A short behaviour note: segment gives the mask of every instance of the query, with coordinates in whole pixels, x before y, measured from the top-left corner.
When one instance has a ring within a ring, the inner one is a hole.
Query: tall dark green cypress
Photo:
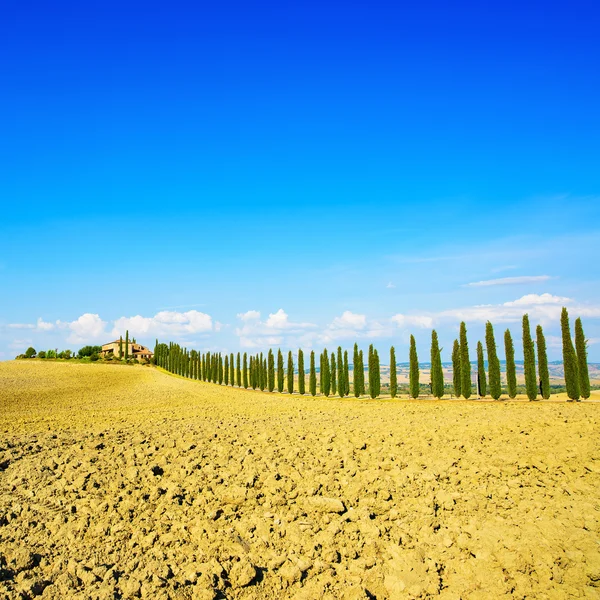
[[[550,395],[550,383],[548,363],[545,337],[541,325],[537,325],[536,330],[536,338],[538,354],[538,373],[540,390],[540,394],[543,399],[549,399]]]
[[[577,358],[571,336],[568,312],[564,306],[561,313],[561,326],[563,349],[563,359],[564,371],[567,394],[570,401],[579,401],[580,397],[580,392],[579,375],[577,366]]]
[[[381,384],[380,361],[378,351],[374,348],[373,356],[374,360],[375,372],[375,378],[374,380],[375,384],[375,398],[379,397],[380,393]]]
[[[517,392],[517,386],[516,371],[514,347],[512,337],[509,329],[507,329],[504,335],[506,359],[507,381],[507,391],[510,398],[515,399]]]
[[[300,396],[305,394],[305,374],[304,361],[304,357],[302,349],[298,349],[298,387]]]
[[[269,392],[273,392],[275,387],[275,369],[274,356],[272,350],[273,349],[269,349],[268,358],[268,381],[267,388]]]
[[[225,355],[224,368],[224,384],[227,386],[229,383],[229,358],[227,354]]]
[[[365,367],[363,351],[362,348],[359,352],[359,395],[363,395],[366,393],[365,378]]]
[[[278,392],[281,393],[284,391],[284,367],[283,356],[281,350],[282,349],[278,349],[277,366],[277,384]]]
[[[470,398],[472,389],[471,376],[471,366],[470,362],[466,326],[465,322],[461,322],[460,327],[460,348],[461,382],[461,390],[462,396],[466,399]]]
[[[234,356],[233,352],[231,353],[230,354],[230,358],[229,362],[230,374],[229,378],[230,384],[232,387],[235,385],[235,381],[234,377],[235,373],[234,362]]]
[[[129,354],[129,334],[127,329],[126,331],[125,350],[125,360],[128,360]]]
[[[331,376],[329,362],[329,358],[327,349],[325,348],[322,355],[322,367],[323,371],[321,381],[322,388],[321,389],[322,395],[329,396],[331,389]]]
[[[254,357],[251,355],[249,358],[249,365],[248,372],[249,384],[250,388],[255,388],[255,380],[254,361]]]
[[[311,351],[310,358],[309,384],[309,391],[311,396],[316,396],[317,383],[315,363],[315,356],[314,351]]]
[[[354,394],[357,399],[360,395],[360,384],[358,372],[359,372],[359,355],[358,346],[356,342],[354,346],[353,363],[353,382]]]
[[[120,336],[119,351],[119,359],[123,359],[124,355],[123,354],[123,340],[122,336]]]
[[[478,389],[477,389],[479,396],[483,398],[487,395],[487,382],[483,349],[482,341],[478,341],[477,346],[477,363],[478,367],[477,374],[477,379]]]
[[[396,361],[395,350],[394,346],[391,346],[390,351],[390,394],[391,398],[395,398],[397,394],[397,366]]]
[[[247,354],[248,353],[244,352],[243,359],[242,377],[243,381],[243,388],[246,389],[248,388],[248,369]]]
[[[343,356],[341,346],[338,346],[337,353],[337,372],[338,376],[337,387],[337,391],[340,398],[344,397],[346,388],[344,370]]]
[[[240,352],[238,352],[236,358],[236,382],[238,387],[240,388],[242,387],[241,366],[241,357]]]
[[[208,382],[212,382],[212,360],[211,353],[207,351],[206,356],[206,376],[205,380]]]
[[[337,370],[336,357],[333,351],[331,354],[330,366],[331,378],[331,393],[336,396],[337,388]]]
[[[260,373],[259,380],[259,390],[264,391],[266,384],[266,379],[267,377],[266,370],[264,367],[265,360],[262,352],[261,351],[259,361],[259,369]]]
[[[433,397],[439,399],[443,397],[444,393],[444,383],[441,356],[441,350],[439,346],[438,336],[436,331],[432,330],[431,354],[430,358],[431,362],[431,388]]]
[[[532,339],[528,314],[524,314],[522,320],[522,333],[524,360],[524,371],[526,390],[527,395],[530,401],[536,400],[538,391],[536,379],[535,352],[534,343]]]
[[[492,323],[489,320],[486,324],[486,331],[485,335],[486,341],[486,347],[488,360],[489,380],[490,395],[495,400],[499,399],[502,391],[501,386],[500,363],[497,355],[497,351]]]
[[[344,352],[344,371],[345,391],[344,396],[348,396],[350,392],[349,375],[349,371],[348,352],[346,349]]]
[[[461,376],[460,345],[458,340],[454,340],[452,355],[453,371],[453,383],[454,393],[457,398],[461,396],[461,384],[462,380]]]
[[[218,364],[218,379],[219,385],[222,385],[223,381],[223,376],[224,372],[223,365],[223,358],[221,354],[222,353],[219,353]]]
[[[420,390],[419,375],[419,368],[415,337],[411,334],[410,339],[409,364],[409,384],[410,396],[413,398],[418,398]]]
[[[371,344],[368,351],[368,366],[369,388],[369,394],[371,398],[375,398],[375,375],[374,358],[374,354],[373,345]]]
[[[577,359],[579,382],[579,388],[580,394],[583,399],[589,399],[591,389],[590,386],[589,371],[587,359],[587,343],[583,330],[581,318],[577,318],[575,322],[575,343]]]
[[[293,356],[291,350],[288,352],[287,375],[287,390],[290,395],[294,393],[294,367]]]

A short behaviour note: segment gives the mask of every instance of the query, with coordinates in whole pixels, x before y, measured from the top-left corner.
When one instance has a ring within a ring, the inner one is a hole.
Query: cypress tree
[[[126,331],[125,350],[125,360],[128,360],[129,352],[129,334],[127,329]]]
[[[397,394],[397,367],[396,362],[395,349],[393,345],[390,349],[390,394],[391,398],[395,398]]]
[[[246,389],[248,388],[248,372],[247,357],[247,353],[245,352],[243,356],[243,388]]]
[[[515,361],[514,346],[511,334],[509,329],[507,329],[504,336],[505,340],[506,363],[507,377],[507,389],[509,397],[513,400],[516,396],[517,392],[516,366]]]
[[[497,354],[495,339],[494,335],[493,326],[489,320],[486,324],[486,345],[488,361],[490,395],[494,400],[498,400],[501,395],[501,387],[500,364]]]
[[[334,396],[337,392],[337,370],[336,357],[333,351],[331,354],[330,368],[331,374],[331,392]]]
[[[284,391],[284,367],[283,356],[281,350],[282,349],[278,349],[277,368],[277,382],[278,392],[281,393]]]
[[[364,395],[366,391],[365,386],[365,371],[363,351],[359,349],[359,394]]]
[[[540,390],[540,394],[543,399],[549,399],[550,395],[550,385],[548,364],[546,344],[544,333],[541,325],[537,325],[536,330],[536,338],[538,354],[538,371]]]
[[[461,322],[460,329],[460,349],[461,381],[461,391],[464,398],[469,399],[471,395],[472,388],[471,381],[471,369],[468,346],[466,326],[464,322]]]
[[[378,350],[374,349],[373,356],[374,360],[375,372],[375,397],[379,397],[380,393],[381,380],[380,371],[380,362],[378,354]]]
[[[218,362],[219,360],[218,369],[219,369],[218,374],[218,378],[219,384],[220,386],[223,382],[223,376],[224,372],[223,367],[223,358],[220,352],[219,355]]]
[[[337,355],[337,364],[338,380],[337,391],[341,399],[346,394],[345,374],[344,365],[342,351],[341,346],[338,346]]]
[[[570,401],[579,401],[580,397],[579,376],[577,366],[577,358],[573,344],[570,331],[569,318],[567,309],[563,306],[561,314],[561,326],[563,349],[563,359],[565,379],[567,394]]]
[[[584,335],[581,318],[577,318],[575,322],[575,342],[577,361],[579,380],[579,391],[582,398],[587,400],[590,396],[590,388],[589,371],[587,359],[587,342]]]
[[[431,358],[431,383],[432,395],[436,398],[441,399],[444,394],[444,383],[441,356],[441,351],[439,347],[438,335],[436,331],[432,329]]]
[[[536,379],[535,352],[534,343],[532,339],[529,320],[527,313],[522,318],[523,343],[524,363],[524,371],[526,388],[526,392],[530,401],[536,400],[538,391]]]
[[[261,389],[263,392],[267,385],[267,379],[268,375],[267,370],[267,360],[265,356],[263,359],[262,367],[263,375],[263,386]]]
[[[305,380],[304,361],[304,357],[302,349],[299,349],[298,354],[298,386],[300,395],[305,395]]]
[[[211,382],[212,378],[212,360],[211,353],[207,351],[206,356],[206,380],[207,382]]]
[[[260,353],[259,364],[259,389],[263,392],[266,386],[266,372],[264,368],[264,357],[262,352]]]
[[[413,398],[418,398],[420,389],[419,378],[419,368],[415,337],[411,334],[410,339],[409,364],[409,382],[410,396]]]
[[[312,397],[316,396],[317,380],[316,375],[315,362],[315,358],[314,351],[311,351],[310,358],[309,386],[309,391]]]
[[[254,357],[251,355],[249,358],[249,367],[248,371],[249,385],[251,388],[255,388],[254,379]]]
[[[453,383],[454,393],[457,398],[461,396],[461,380],[462,382],[460,366],[461,368],[460,355],[460,346],[458,340],[454,340],[452,355],[453,371]]]
[[[331,389],[330,369],[329,364],[329,358],[327,349],[325,348],[322,355],[322,359],[323,371],[321,380],[322,382],[322,387],[321,391],[325,396],[329,396]]]
[[[290,395],[293,394],[294,388],[294,367],[293,356],[291,350],[288,353],[287,376],[287,390]]]
[[[368,372],[369,390],[369,394],[371,398],[375,398],[375,388],[374,375],[375,371],[374,366],[374,358],[373,345],[371,344],[368,351]]]
[[[229,359],[228,355],[225,355],[224,370],[224,384],[227,386],[229,383]]]
[[[229,377],[230,385],[233,387],[235,383],[234,377],[235,373],[234,362],[234,354],[230,352],[230,356],[229,365],[230,373]]]
[[[345,384],[344,392],[344,396],[350,395],[350,372],[348,369],[348,350],[344,350],[344,386]]]
[[[272,350],[273,349],[269,349],[268,358],[268,383],[267,388],[269,392],[273,392],[275,385],[275,375],[274,356]]]
[[[241,357],[240,352],[238,352],[236,358],[236,379],[237,385],[240,389],[242,387],[241,366]]]
[[[353,365],[353,385],[355,397],[359,398],[360,394],[360,385],[358,373],[359,367],[359,353],[357,344],[356,342],[354,346]]]
[[[119,359],[123,359],[123,340],[122,336],[120,336],[119,351]]]
[[[477,373],[478,393],[480,397],[485,397],[487,394],[487,385],[483,347],[482,343],[478,340],[477,347],[477,359],[478,369]]]

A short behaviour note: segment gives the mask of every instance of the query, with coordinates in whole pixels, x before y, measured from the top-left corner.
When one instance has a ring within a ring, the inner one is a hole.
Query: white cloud
[[[411,315],[397,314],[391,317],[391,321],[395,323],[402,328],[412,326],[420,328],[433,328],[433,319],[431,316],[421,315]]]
[[[52,323],[43,321],[43,318],[38,318],[36,324],[26,323],[20,323],[10,324],[6,327],[13,329],[26,329],[42,331],[48,331],[54,329],[55,325]]]
[[[316,339],[323,344],[328,344],[332,342],[342,340],[371,339],[383,337],[388,337],[391,333],[391,326],[383,324],[377,321],[367,319],[366,315],[354,313],[350,311],[346,311],[340,316],[334,318],[331,322]]]
[[[130,335],[140,336],[147,335],[180,337],[187,335],[220,330],[221,324],[217,322],[214,327],[211,315],[194,310],[184,312],[170,311],[161,311],[152,317],[145,317],[138,315],[131,317],[122,317],[114,321],[112,336],[122,335],[126,330],[130,330]]]
[[[238,312],[237,317],[243,321],[251,321],[260,319],[260,311],[250,310],[245,313],[239,313]]]
[[[396,286],[391,282],[389,282],[386,286],[387,289],[394,289]]]
[[[537,276],[523,276],[507,277],[487,280],[465,284],[465,287],[482,287],[504,285],[509,285],[544,282],[552,278],[548,275],[541,275]]]
[[[350,311],[346,311],[339,317],[335,317],[329,327],[332,329],[346,329],[361,330],[365,328],[367,324],[366,316],[362,314],[357,314]]]
[[[73,343],[85,343],[95,341],[104,341],[103,339],[106,335],[106,322],[102,320],[98,314],[85,313],[76,320],[68,323],[57,322],[57,325],[68,328],[71,332],[67,338],[67,341]]]
[[[240,339],[240,346],[247,348],[257,348],[285,344],[289,346],[296,345],[299,337],[317,326],[313,324],[301,322],[297,323],[289,320],[289,316],[283,309],[279,309],[276,313],[271,313],[265,321],[260,321],[258,311],[250,311],[238,314],[238,318],[244,322],[243,326],[234,330]]]
[[[432,327],[436,324],[450,321],[457,322],[461,321],[484,323],[489,320],[493,323],[507,323],[520,322],[524,313],[529,314],[530,320],[542,323],[556,323],[560,318],[561,311],[563,306],[568,307],[573,317],[579,316],[593,318],[600,318],[600,305],[589,305],[577,303],[571,298],[544,293],[540,295],[536,294],[529,294],[515,300],[499,304],[479,305],[442,311],[418,316],[396,315],[392,317],[392,321],[396,322],[399,326]]]

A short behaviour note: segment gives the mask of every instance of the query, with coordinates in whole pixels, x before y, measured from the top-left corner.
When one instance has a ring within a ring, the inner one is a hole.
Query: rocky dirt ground
[[[176,378],[147,367],[21,362],[0,363],[0,598],[123,598],[240,599],[485,598],[600,598],[600,405],[591,403],[454,402],[365,401],[291,397],[236,390]]]

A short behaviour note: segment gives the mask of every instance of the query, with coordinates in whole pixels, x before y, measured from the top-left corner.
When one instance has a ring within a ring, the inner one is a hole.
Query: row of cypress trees
[[[292,351],[288,352],[286,369],[283,353],[278,349],[276,360],[272,349],[267,355],[229,354],[189,351],[177,344],[159,344],[157,339],[155,350],[155,363],[169,371],[192,379],[245,388],[294,393],[297,373],[297,391],[302,395],[306,393],[306,375],[303,350],[298,350],[298,362],[295,366]],[[563,308],[561,318],[565,379],[568,398],[575,401],[590,396],[590,386],[587,359],[587,346],[580,317],[575,322],[575,345],[571,338],[567,308]],[[535,401],[540,396],[545,399],[550,398],[550,381],[545,337],[541,325],[537,325],[535,343],[532,337],[528,315],[524,314],[522,323],[525,387],[528,398]],[[493,325],[488,321],[485,328],[485,345],[479,340],[476,351],[477,358],[476,391],[480,397],[490,396],[497,400],[502,394],[501,376]],[[324,349],[319,358],[319,390],[322,395],[348,396],[351,390],[349,372],[348,352],[339,347],[335,353]],[[378,353],[371,343],[368,351],[367,364],[368,378],[366,382],[363,352],[354,344],[352,392],[357,398],[365,394],[377,399],[381,391],[380,362]],[[452,392],[458,397],[470,398],[473,392],[466,324],[461,321],[458,338],[454,342],[452,352]],[[443,398],[445,387],[441,356],[437,332],[433,329],[431,338],[430,365],[430,391],[434,398]],[[506,360],[506,382],[508,397],[515,398],[517,394],[517,382],[514,345],[510,330],[504,331],[504,345]],[[418,357],[415,338],[411,334],[409,356],[409,396],[418,399],[421,389]],[[395,398],[398,390],[395,348],[390,348],[390,397]],[[308,394],[317,396],[317,375],[315,363],[315,352],[311,350],[308,377]],[[538,358],[536,370],[536,346]]]

